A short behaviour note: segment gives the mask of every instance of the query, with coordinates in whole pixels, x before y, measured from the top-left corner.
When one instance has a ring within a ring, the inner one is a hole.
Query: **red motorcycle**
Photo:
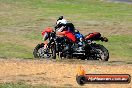
[[[85,60],[85,59],[100,60],[104,61],[108,61],[109,57],[109,53],[108,51],[103,45],[95,43],[95,41],[101,41],[108,42],[108,39],[106,37],[102,37],[100,33],[98,32],[89,33],[88,35],[84,36],[84,38],[80,41],[76,41],[75,43],[75,39],[74,39],[72,34],[70,33],[68,33],[72,35],[69,36],[65,34],[64,33],[64,37],[58,37],[56,34],[56,32],[51,32],[50,35],[50,41],[48,45],[48,49],[47,51],[49,52],[45,52],[44,48],[44,44],[42,43],[43,44],[38,44],[35,48],[33,52],[35,58],[51,58],[56,59],[56,55],[57,55],[61,58],[68,58],[66,59],[75,58]],[[70,36],[72,36],[72,40],[71,38]],[[67,33],[66,31],[65,33]]]

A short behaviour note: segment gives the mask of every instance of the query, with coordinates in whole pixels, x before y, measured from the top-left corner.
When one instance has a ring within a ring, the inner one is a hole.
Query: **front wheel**
[[[51,50],[47,49],[44,49],[44,43],[40,43],[42,44],[38,44],[35,48],[33,52],[34,58],[46,58],[46,59],[51,57],[51,55],[49,51]]]
[[[44,58],[44,44],[42,43],[40,44],[38,44],[35,48],[33,52],[34,58]]]

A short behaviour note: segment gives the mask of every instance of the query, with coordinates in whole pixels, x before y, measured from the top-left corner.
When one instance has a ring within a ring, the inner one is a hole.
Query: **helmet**
[[[62,20],[63,18],[63,16],[61,16],[56,20],[59,21],[57,20]]]
[[[57,25],[62,24],[66,24],[68,22],[64,19],[60,20],[58,20],[57,23]]]

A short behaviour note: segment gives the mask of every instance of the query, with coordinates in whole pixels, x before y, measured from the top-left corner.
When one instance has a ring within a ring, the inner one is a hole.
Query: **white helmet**
[[[60,20],[58,20],[57,22],[57,26],[59,24],[66,24],[68,22],[64,19]]]

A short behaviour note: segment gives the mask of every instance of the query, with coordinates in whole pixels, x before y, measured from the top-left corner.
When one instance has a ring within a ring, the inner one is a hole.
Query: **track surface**
[[[119,73],[128,74],[132,75],[132,65],[125,64],[121,62],[118,63],[114,62],[110,63],[110,62],[89,61],[71,60],[63,61],[39,60],[32,60],[14,59],[0,59],[0,83],[11,82],[23,82],[34,85],[39,84],[44,84],[52,86],[61,86],[76,87],[80,87],[76,82],[75,77],[77,73],[77,70],[79,66],[83,66],[85,69],[87,73],[95,73],[99,74],[108,73],[114,73],[118,74]],[[119,88],[130,88],[132,87],[132,83],[128,84],[87,84],[82,87],[93,87],[91,88],[101,87],[114,88],[112,87]],[[114,63],[116,64],[113,64]]]
[[[118,2],[127,3],[132,4],[132,0],[108,0],[106,1]]]

